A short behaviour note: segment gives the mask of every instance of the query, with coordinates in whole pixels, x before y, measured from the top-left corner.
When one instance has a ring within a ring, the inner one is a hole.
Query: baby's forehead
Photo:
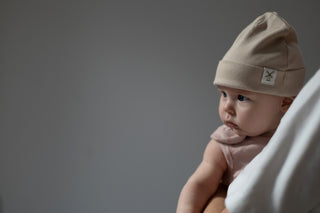
[[[219,90],[230,92],[234,93],[249,94],[253,94],[251,95],[255,94],[259,94],[258,93],[246,90],[238,89],[229,87],[221,86],[217,86]]]

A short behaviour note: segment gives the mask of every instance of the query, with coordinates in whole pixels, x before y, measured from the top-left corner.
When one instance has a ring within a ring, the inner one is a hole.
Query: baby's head
[[[240,135],[256,136],[261,135],[272,135],[276,129],[282,117],[289,107],[295,97],[303,86],[305,73],[305,69],[302,56],[299,48],[296,34],[294,29],[283,19],[276,14],[268,12],[257,18],[241,32],[231,47],[220,62],[217,68],[214,84],[217,85],[222,94],[220,100],[219,113],[222,121]]]

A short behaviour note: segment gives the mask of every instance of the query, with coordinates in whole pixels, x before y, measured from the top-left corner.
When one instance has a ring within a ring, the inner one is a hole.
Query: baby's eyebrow
[[[244,90],[236,89],[235,92],[240,94],[243,95],[252,95],[256,93],[250,91]]]
[[[217,86],[218,90],[222,93],[222,92],[226,92],[230,94],[231,95],[242,95],[247,97],[251,97],[256,93],[254,92],[253,92],[245,90],[238,89],[232,88],[221,86]]]
[[[253,93],[249,91],[239,91],[239,94],[247,96],[245,95],[252,95]]]

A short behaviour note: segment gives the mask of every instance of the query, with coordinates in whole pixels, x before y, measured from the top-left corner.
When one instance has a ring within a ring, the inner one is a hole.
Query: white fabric
[[[320,69],[300,92],[286,114],[283,118],[276,132],[266,147],[243,171],[234,181],[229,187],[226,202],[227,209],[232,213],[295,213],[320,212]]]

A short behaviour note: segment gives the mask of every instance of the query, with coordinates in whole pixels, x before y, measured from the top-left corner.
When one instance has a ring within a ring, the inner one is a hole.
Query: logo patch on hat
[[[275,81],[277,74],[278,71],[270,68],[266,68],[265,66],[261,81],[262,84],[273,85],[275,84]]]

